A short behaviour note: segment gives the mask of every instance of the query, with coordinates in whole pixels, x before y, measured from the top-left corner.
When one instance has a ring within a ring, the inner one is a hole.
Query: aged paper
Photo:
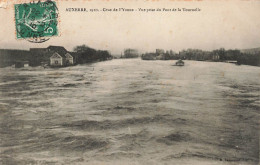
[[[147,164],[214,165],[218,164],[229,165],[239,164],[244,165],[255,165],[259,163],[259,122],[260,30],[260,0],[81,0],[34,0],[0,0],[0,137],[0,164],[7,165],[22,164]]]

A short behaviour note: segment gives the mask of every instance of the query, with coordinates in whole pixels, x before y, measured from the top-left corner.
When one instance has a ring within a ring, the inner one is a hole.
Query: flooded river
[[[185,61],[185,66],[181,67],[172,66],[176,61],[143,61],[139,59],[119,59],[115,60],[56,69],[31,68],[27,69],[0,68],[0,164],[95,164],[170,164],[195,164],[202,165],[207,164],[214,165],[245,164],[256,165],[259,161],[259,109],[260,71],[259,67],[247,66],[237,66],[233,64],[191,61]]]

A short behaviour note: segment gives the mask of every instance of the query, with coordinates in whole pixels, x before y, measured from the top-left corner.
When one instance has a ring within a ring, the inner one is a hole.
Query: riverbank
[[[205,51],[198,49],[191,49],[183,50],[178,53],[176,53],[171,50],[166,52],[162,49],[156,49],[156,52],[146,53],[141,55],[142,60],[176,60],[180,59],[184,60],[203,61],[224,62],[230,63],[234,63],[240,65],[244,64],[245,65],[260,66],[260,48],[247,49],[243,50],[237,50],[239,49],[231,50],[226,50],[222,48],[211,51]]]

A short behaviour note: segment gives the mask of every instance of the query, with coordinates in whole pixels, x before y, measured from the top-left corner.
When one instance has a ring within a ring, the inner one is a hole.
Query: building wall
[[[74,64],[73,59],[74,58],[66,58],[66,61],[69,61],[69,64],[73,65]]]
[[[53,66],[62,66],[63,64],[63,59],[61,58],[50,58],[50,65]]]
[[[50,57],[51,57],[53,53],[48,51],[48,49],[44,48],[31,48],[30,51],[32,59],[31,57],[30,62],[32,66],[37,66],[41,64],[42,62],[46,63],[50,63]]]
[[[213,55],[212,60],[219,60],[219,55]]]
[[[125,49],[124,52],[124,58],[133,58],[138,57],[138,50],[134,49]]]
[[[73,62],[73,58],[67,58],[65,59],[64,60],[64,65],[73,65],[74,63]]]
[[[73,65],[74,64],[73,57],[74,56],[71,56],[68,52],[66,55],[65,53],[65,58],[66,56],[64,64],[67,65]]]
[[[7,49],[0,49],[0,67],[4,67],[13,65],[16,61],[30,61],[31,58],[30,53],[29,51],[23,50]]]

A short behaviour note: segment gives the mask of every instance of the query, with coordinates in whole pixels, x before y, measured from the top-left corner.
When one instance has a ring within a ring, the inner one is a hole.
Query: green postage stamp
[[[39,1],[34,3],[34,2],[29,3],[17,4],[14,5],[15,11],[15,15],[16,35],[17,39],[26,39],[31,42],[39,43],[44,42],[50,39],[50,37],[59,35],[58,34],[58,9],[56,5],[56,2],[48,0],[48,1],[41,2]]]

